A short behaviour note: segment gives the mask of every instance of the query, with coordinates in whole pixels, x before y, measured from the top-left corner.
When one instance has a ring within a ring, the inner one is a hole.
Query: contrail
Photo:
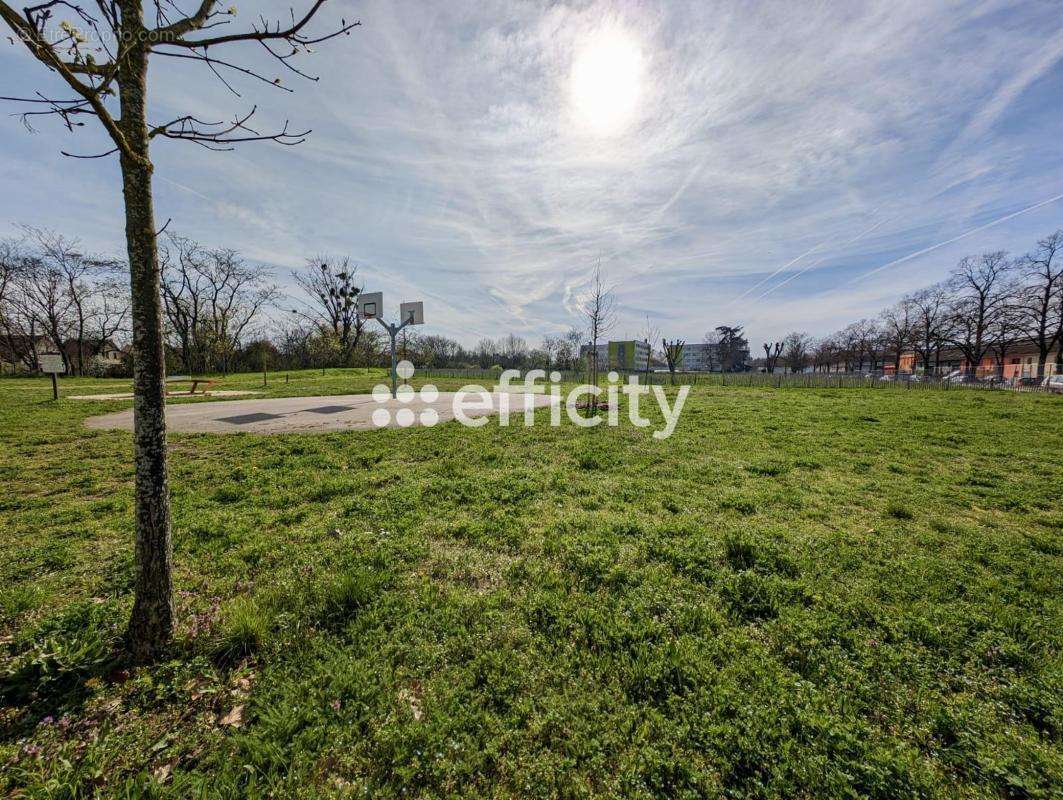
[[[216,202],[213,198],[208,197],[200,192],[183,184],[168,178],[158,173],[155,177],[173,185],[200,198],[209,202]]]
[[[778,284],[764,291],[755,299],[760,300],[816,267],[826,259],[825,255],[797,272]],[[891,220],[881,220],[857,234],[856,236],[842,244],[842,248],[846,247],[858,241],[878,228],[882,225]]]
[[[750,287],[730,301],[728,305],[735,303],[770,281],[793,265],[817,251],[830,242],[833,237],[828,237],[810,249],[778,268],[770,275]],[[872,217],[876,214],[881,206],[874,209],[871,213]],[[822,259],[816,262],[816,264],[821,263]]]
[[[791,266],[818,250],[830,241],[830,236],[813,247],[780,267],[770,275],[749,288],[731,300],[728,304],[732,304],[742,299],[758,288],[774,278]]]
[[[965,238],[976,233],[1041,207],[1057,201],[1063,198],[1062,193],[974,228],[947,240],[925,248],[880,266],[868,272],[858,276],[841,285],[847,285],[861,281],[887,268],[910,260]]]

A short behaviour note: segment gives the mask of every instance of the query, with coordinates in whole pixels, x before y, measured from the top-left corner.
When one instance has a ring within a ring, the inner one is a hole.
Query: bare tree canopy
[[[590,342],[588,354],[589,368],[589,382],[593,385],[597,385],[599,372],[598,347],[599,339],[607,334],[615,326],[617,318],[616,300],[613,291],[603,283],[600,262],[594,270],[589,291],[580,308],[586,321]],[[593,409],[597,408],[597,395],[590,395],[590,404]]]
[[[913,345],[921,360],[924,372],[930,372],[932,359],[935,370],[939,365],[942,351],[952,332],[953,321],[949,311],[949,292],[945,284],[937,284],[910,295],[908,299],[912,307],[914,318]]]
[[[997,318],[1003,311],[1008,298],[1007,291],[1007,281],[1015,266],[1003,251],[995,251],[976,257],[965,257],[952,272],[948,285],[954,296],[950,306],[951,327],[949,342],[963,353],[968,365],[968,370],[972,376],[988,351],[990,343],[990,330]]]
[[[306,267],[291,274],[305,296],[299,300],[300,307],[292,308],[291,313],[306,320],[319,329],[328,333],[337,346],[339,364],[350,365],[352,356],[362,340],[366,322],[357,312],[357,298],[363,288],[357,276],[358,266],[345,257],[341,258],[319,256],[307,260]]]
[[[893,355],[895,371],[899,371],[903,354],[914,344],[916,317],[916,309],[912,300],[906,297],[884,311],[881,315],[881,327],[883,343],[889,352]]]
[[[765,342],[762,346],[765,353],[765,371],[770,374],[774,374],[783,346],[782,342],[769,343]]]
[[[682,362],[683,358],[683,352],[686,342],[678,339],[670,341],[666,339],[662,339],[662,350],[664,354],[670,375],[670,379],[673,384],[675,383],[675,374]]]
[[[1056,372],[1063,371],[1063,229],[1039,240],[1032,251],[1014,260],[1001,250],[963,258],[951,272],[947,280],[912,293],[882,313],[877,321],[862,320],[822,339],[815,360],[829,369],[828,352],[831,365],[843,360],[846,369],[864,370],[865,364],[875,371],[883,360],[892,361],[895,371],[901,371],[902,357],[911,356],[910,368],[930,373],[939,371],[946,356],[949,369],[956,369],[958,353],[970,378],[975,378],[979,369],[992,369],[992,380],[1005,377],[1007,355],[1032,344],[1037,354],[1037,363],[1025,377],[1043,378],[1048,370],[1048,359],[1055,350]]]
[[[801,372],[808,364],[809,352],[812,346],[812,339],[808,334],[794,331],[787,335],[783,340],[782,357],[786,366],[791,373]]]
[[[24,237],[18,242],[5,242],[0,257],[0,329],[8,358],[20,360],[28,369],[37,369],[37,356],[42,348],[59,351],[68,374],[86,375],[102,351],[113,346],[112,339],[125,330],[128,320],[128,291],[122,282],[123,266],[117,259],[85,253],[77,241],[43,229],[24,227]]]
[[[1044,377],[1047,357],[1055,345],[1063,352],[1063,230],[1059,230],[1040,240],[1034,250],[1019,259],[1017,267],[1027,284],[1022,288],[1019,302],[1018,323],[1026,336],[1038,348],[1038,360],[1036,377]]]
[[[168,234],[167,242],[159,249],[162,272],[161,286],[168,331],[180,355],[183,368],[194,374],[214,370],[226,373],[232,370],[234,358],[248,335],[254,333],[263,311],[279,299],[279,289],[269,281],[268,271],[246,263],[237,251],[227,248],[209,249],[189,238]]]

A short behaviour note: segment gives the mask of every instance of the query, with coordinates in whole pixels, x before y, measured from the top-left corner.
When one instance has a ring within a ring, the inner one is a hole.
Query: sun
[[[588,38],[577,51],[570,74],[570,98],[575,118],[581,127],[598,136],[615,136],[625,131],[635,117],[642,92],[643,70],[643,52],[637,41],[624,31],[617,29],[606,29]]]

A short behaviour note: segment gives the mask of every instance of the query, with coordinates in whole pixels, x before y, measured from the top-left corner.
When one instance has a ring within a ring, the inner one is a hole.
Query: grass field
[[[153,668],[131,669],[114,653],[131,601],[131,439],[127,433],[85,431],[83,417],[128,407],[128,402],[52,402],[46,381],[4,379],[0,398],[0,795],[43,797],[736,797],[745,798],[1060,797],[1063,767],[1063,398],[998,392],[694,388],[674,437],[661,442],[627,424],[617,429],[538,426],[393,430],[307,436],[170,436],[179,637],[171,658]],[[370,390],[377,376],[338,372],[272,376],[269,394],[334,394]],[[115,390],[120,381],[65,381],[65,393]],[[261,376],[242,376],[222,388],[254,388]]]

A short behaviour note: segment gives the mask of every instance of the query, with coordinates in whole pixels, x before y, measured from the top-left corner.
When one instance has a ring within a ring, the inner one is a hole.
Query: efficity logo
[[[438,412],[433,406],[439,399],[440,393],[434,385],[428,384],[422,387],[418,394],[407,382],[414,375],[415,367],[411,362],[404,360],[396,365],[396,374],[405,382],[396,389],[396,397],[392,397],[391,388],[383,384],[377,384],[372,391],[373,400],[382,406],[372,411],[371,420],[378,427],[388,427],[393,421],[400,427],[411,427],[416,420],[423,426],[430,427],[436,425],[440,420]],[[417,413],[410,407],[418,396],[423,405]],[[391,409],[396,404],[400,404],[399,408]]]
[[[560,372],[534,369],[522,375],[519,370],[510,369],[500,372],[498,383],[490,390],[480,384],[469,384],[452,393],[441,393],[435,385],[427,384],[417,391],[408,383],[415,371],[413,363],[403,360],[397,366],[396,373],[403,381],[393,398],[389,385],[379,384],[373,388],[372,397],[379,407],[372,412],[371,422],[378,427],[434,426],[446,417],[469,427],[481,427],[497,416],[500,426],[509,427],[514,414],[519,414],[526,428],[536,424],[536,409],[549,407],[549,426],[560,427],[563,409],[569,422],[579,427],[590,428],[603,424],[617,428],[621,423],[619,397],[624,395],[627,407],[627,421],[637,428],[649,428],[655,423],[642,414],[642,399],[652,395],[664,424],[651,432],[656,440],[665,440],[673,434],[690,390],[690,385],[680,385],[671,404],[663,387],[642,384],[634,374],[622,383],[617,371],[608,372],[606,387],[589,384],[578,385],[563,395]]]

